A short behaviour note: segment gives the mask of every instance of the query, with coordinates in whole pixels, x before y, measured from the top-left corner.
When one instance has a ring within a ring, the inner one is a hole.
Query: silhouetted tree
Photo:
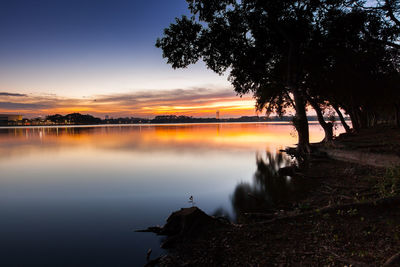
[[[59,123],[64,123],[65,121],[65,117],[59,114],[54,114],[56,115],[50,115],[46,117],[46,120],[48,120],[58,124]]]
[[[332,106],[338,115],[342,125],[343,125],[344,129],[345,129],[346,133],[350,133],[351,131],[351,130],[349,126],[346,122],[344,117],[340,109],[339,110],[339,106],[335,103],[332,103],[331,102]]]
[[[394,114],[388,111],[388,106],[391,110],[399,98],[399,52],[396,44],[399,40],[400,31],[396,25],[388,24],[382,13],[375,11],[380,10],[378,4],[377,9],[362,8],[365,3],[361,1],[353,1],[353,6],[342,6],[327,11],[321,18],[319,31],[314,32],[317,36],[312,44],[314,52],[307,58],[307,68],[309,72],[305,83],[311,95],[330,102],[341,117],[339,106],[350,115],[353,127],[357,129],[373,126],[380,120],[387,120],[388,114]]]
[[[208,67],[219,74],[229,72],[229,79],[238,95],[252,93],[256,100],[256,109],[282,114],[286,108],[293,107],[297,113],[293,121],[298,133],[298,148],[300,152],[310,152],[306,106],[307,102],[315,109],[320,123],[325,131],[325,140],[332,139],[332,126],[323,119],[323,107],[327,102],[340,112],[340,108],[350,115],[354,129],[371,126],[378,120],[380,110],[386,108],[383,103],[389,99],[400,109],[397,93],[399,88],[394,81],[398,81],[399,63],[398,50],[399,46],[398,3],[391,0],[373,2],[374,6],[366,6],[372,1],[350,0],[339,0],[335,1],[323,0],[271,0],[267,1],[255,0],[223,0],[219,1],[207,0],[187,0],[192,17],[180,17],[164,31],[164,36],[156,41],[156,46],[163,49],[163,55],[174,68],[183,68],[200,60],[204,61]]]
[[[70,123],[77,124],[97,124],[101,123],[101,119],[88,114],[87,115],[83,115],[79,113],[72,113],[64,116],[59,114],[51,115],[47,116],[46,119],[58,124],[63,123],[68,120]]]
[[[398,98],[399,84],[394,82],[399,76],[398,52],[399,28],[394,22],[385,15],[382,2],[364,1],[354,1],[336,1],[336,4],[319,10],[314,22],[309,45],[303,66],[303,78],[301,86],[310,105],[315,109],[320,123],[325,132],[325,141],[332,139],[332,125],[323,119],[323,108],[328,104],[335,109],[346,131],[351,131],[341,113],[340,108],[345,110],[351,116],[353,127],[356,129],[373,126],[379,121],[387,120],[388,114],[388,105],[392,109]],[[394,15],[398,11],[393,4]]]
[[[164,37],[157,40],[156,46],[162,48],[163,55],[174,68],[183,68],[202,59],[208,67],[219,74],[229,71],[229,79],[238,94],[253,93],[257,101],[257,108],[264,107],[266,102],[268,109],[279,112],[287,105],[292,105],[296,112],[294,123],[298,133],[298,150],[309,153],[309,139],[308,124],[305,107],[306,101],[301,89],[304,55],[310,41],[314,18],[320,7],[327,5],[326,1],[305,0],[301,1],[285,0],[260,1],[254,0],[241,1],[227,0],[218,1],[204,0],[188,0],[190,12],[194,15],[190,18],[184,17],[179,18],[164,31]]]
[[[304,93],[306,96],[307,101],[308,101],[315,111],[316,112],[318,121],[322,128],[323,128],[325,135],[323,142],[328,142],[333,140],[333,123],[329,122],[326,122],[324,116],[323,111],[317,98],[312,96],[305,90],[304,89]]]

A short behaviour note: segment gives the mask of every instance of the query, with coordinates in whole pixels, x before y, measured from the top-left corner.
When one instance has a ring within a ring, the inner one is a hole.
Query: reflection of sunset
[[[231,124],[192,124],[170,125],[147,125],[100,127],[61,127],[15,128],[1,131],[0,140],[0,154],[6,154],[12,152],[13,143],[20,146],[24,144],[28,147],[35,143],[40,143],[39,149],[43,149],[54,145],[66,147],[84,146],[96,149],[149,150],[179,150],[192,149],[211,150],[220,148],[229,149],[257,149],[269,147],[281,147],[293,145],[297,139],[290,134],[293,130],[291,125],[287,124],[245,123],[233,123]],[[320,141],[324,134],[317,125],[310,126],[311,141]]]

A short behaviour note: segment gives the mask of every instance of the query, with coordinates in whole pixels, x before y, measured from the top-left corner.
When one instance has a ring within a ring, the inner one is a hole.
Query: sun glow
[[[135,92],[126,94],[101,95],[84,98],[71,98],[61,97],[54,95],[10,94],[2,93],[0,104],[0,113],[19,113],[26,117],[43,116],[51,114],[62,114],[75,113],[91,114],[97,116],[109,115],[115,117],[144,117],[148,118],[160,115],[181,115],[197,117],[214,117],[217,111],[221,113],[221,118],[226,117],[251,116],[256,114],[255,109],[255,100],[248,96],[240,98],[234,94],[233,90],[229,89],[192,89],[184,90],[179,89],[171,91],[151,91]]]

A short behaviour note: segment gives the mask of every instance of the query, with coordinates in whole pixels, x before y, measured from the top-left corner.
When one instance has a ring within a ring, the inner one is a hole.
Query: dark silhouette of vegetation
[[[319,121],[325,132],[325,142],[332,139],[332,125],[324,119],[324,108],[333,107],[341,118],[341,110],[345,111],[351,118],[354,131],[384,122],[389,123],[397,122],[400,126],[399,75],[400,66],[399,47],[400,28],[399,23],[399,5],[397,1],[353,1],[303,0],[299,1],[279,0],[264,1],[256,0],[237,1],[233,0],[212,1],[206,0],[187,0],[192,17],[182,16],[164,30],[164,36],[156,41],[156,46],[163,50],[163,56],[173,68],[183,68],[200,60],[204,61],[208,67],[219,74],[229,72],[229,80],[238,94],[252,93],[256,100],[256,109],[281,115],[290,107],[297,111],[293,121],[298,133],[298,152],[310,152],[306,107],[308,103],[315,109]],[[348,125],[341,119],[346,130],[350,131]]]
[[[352,1],[352,3],[330,10],[323,16],[321,32],[317,32],[318,36],[312,50],[317,51],[308,58],[309,62],[307,64],[310,71],[305,83],[310,95],[329,102],[335,109],[342,108],[351,117],[354,130],[375,126],[378,122],[393,121],[394,105],[399,100],[399,49],[391,40],[399,41],[399,27],[386,20],[386,16],[376,9],[363,8],[361,1]]]
[[[23,119],[23,123],[20,125],[82,125],[105,124],[139,124],[152,123],[156,124],[161,123],[209,123],[232,122],[288,122],[292,120],[292,117],[288,116],[244,116],[237,118],[225,118],[221,119],[211,118],[196,118],[191,116],[163,115],[157,116],[153,119],[144,118],[128,117],[101,119],[88,114],[86,116],[79,113],[72,113],[74,114],[62,115],[58,114],[46,116],[46,118]],[[316,121],[318,117],[314,116],[308,116],[308,121]],[[329,118],[324,117],[325,120]]]
[[[88,114],[87,115],[83,115],[79,113],[73,113],[64,116],[59,114],[51,115],[46,117],[46,119],[57,124],[63,124],[65,123],[82,125],[93,124],[99,124],[103,121],[100,119]]]

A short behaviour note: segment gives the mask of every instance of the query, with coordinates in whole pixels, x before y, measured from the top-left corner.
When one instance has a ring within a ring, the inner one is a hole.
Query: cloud
[[[254,100],[249,96],[239,98],[232,89],[225,88],[221,89],[211,88],[192,88],[190,89],[153,90],[125,93],[118,93],[106,95],[98,95],[82,98],[70,98],[60,97],[56,95],[32,95],[30,94],[21,99],[20,94],[8,95],[7,101],[0,102],[0,112],[17,112],[22,113],[27,116],[45,115],[58,113],[65,114],[75,112],[100,116],[107,114],[115,117],[120,116],[151,117],[162,114],[170,114],[194,116],[200,117],[215,116],[215,111],[220,110],[223,115],[227,116],[254,115]]]
[[[0,92],[0,96],[12,96],[19,97],[23,97],[27,96],[26,94],[14,93],[4,92]]]
[[[129,93],[109,95],[101,95],[97,96],[96,101],[103,103],[116,102],[121,104],[144,103],[148,104],[149,103],[174,103],[181,102],[185,103],[189,102],[193,103],[206,102],[215,99],[222,99],[226,98],[237,97],[233,91],[234,90],[226,89],[219,90],[215,89],[195,88],[193,89],[184,89],[144,91]]]
[[[0,102],[0,109],[19,110],[23,110],[42,109],[47,107],[45,105],[37,104],[22,103],[6,102]]]

